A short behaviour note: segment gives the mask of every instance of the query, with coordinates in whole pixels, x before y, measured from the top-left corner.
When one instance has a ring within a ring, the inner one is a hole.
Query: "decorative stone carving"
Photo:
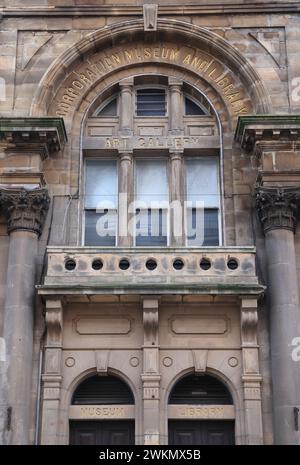
[[[235,357],[230,357],[228,360],[228,365],[231,367],[236,367],[238,364],[238,359]]]
[[[75,364],[75,359],[72,357],[67,357],[65,361],[65,365],[70,368],[74,366]]]
[[[167,356],[168,357],[164,357],[162,362],[165,367],[169,367],[172,366],[173,362],[173,359],[172,358]]]
[[[150,346],[157,345],[158,341],[158,299],[144,299],[143,302],[143,312],[144,334],[144,345]]]
[[[207,366],[208,350],[192,350],[193,360],[196,374],[197,373],[205,373]]]
[[[47,330],[47,346],[55,346],[60,347],[62,343],[63,314],[62,305],[60,300],[47,300],[46,305],[46,313],[45,317]]]
[[[158,5],[156,4],[145,4],[143,7],[144,27],[144,31],[156,31],[157,29],[157,23]]]
[[[132,367],[136,367],[138,366],[140,362],[138,358],[136,357],[131,357],[129,361],[129,362]]]
[[[254,299],[243,299],[241,305],[241,326],[242,346],[257,346],[257,325],[258,321],[257,306],[257,301]]]
[[[95,357],[97,373],[99,375],[107,375],[109,359],[110,354],[110,350],[96,350],[95,353]]]
[[[7,224],[8,233],[17,230],[27,230],[35,233],[40,236],[49,206],[50,200],[47,189],[36,189],[29,191],[23,188],[21,189],[0,189],[0,207],[3,211],[7,219],[8,225]]]
[[[300,188],[289,187],[285,188],[279,187],[257,187],[255,191],[255,200],[257,213],[265,233],[273,229],[287,229],[295,232],[300,211]]]

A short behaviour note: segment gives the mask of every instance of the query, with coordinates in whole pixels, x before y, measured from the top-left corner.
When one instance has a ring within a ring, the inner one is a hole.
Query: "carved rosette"
[[[21,189],[0,189],[0,207],[7,219],[7,225],[8,233],[17,230],[25,230],[35,232],[39,237],[43,227],[47,212],[49,208],[50,200],[47,189],[41,189],[27,190],[23,188]]]
[[[287,229],[295,232],[300,212],[300,188],[296,188],[290,187],[286,188],[272,187],[258,187],[255,192],[255,200],[257,213],[265,233],[273,229]]]

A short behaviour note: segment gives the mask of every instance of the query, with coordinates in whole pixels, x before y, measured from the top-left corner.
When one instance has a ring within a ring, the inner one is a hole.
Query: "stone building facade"
[[[1,1],[0,13],[0,443],[13,444],[300,444],[300,319],[299,298],[300,236],[297,230],[300,204],[300,2],[216,1],[157,2],[100,0]]]

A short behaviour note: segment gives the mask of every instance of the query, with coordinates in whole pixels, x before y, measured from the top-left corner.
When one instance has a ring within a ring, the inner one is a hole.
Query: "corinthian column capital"
[[[0,189],[0,207],[7,219],[7,225],[8,233],[17,230],[25,230],[33,232],[40,236],[49,206],[50,200],[47,189],[41,189],[27,190],[23,188],[21,189]]]
[[[285,188],[279,187],[258,187],[255,191],[255,195],[256,209],[263,228],[265,233],[273,229],[287,229],[295,232],[300,212],[300,188],[296,187],[289,187]]]

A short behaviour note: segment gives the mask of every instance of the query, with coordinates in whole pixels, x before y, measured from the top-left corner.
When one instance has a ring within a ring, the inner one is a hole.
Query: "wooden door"
[[[169,420],[169,445],[230,445],[234,444],[234,421],[198,421],[192,420],[188,421],[180,420]]]
[[[70,444],[73,445],[134,445],[134,421],[124,421],[116,420],[114,421],[70,421]]]

